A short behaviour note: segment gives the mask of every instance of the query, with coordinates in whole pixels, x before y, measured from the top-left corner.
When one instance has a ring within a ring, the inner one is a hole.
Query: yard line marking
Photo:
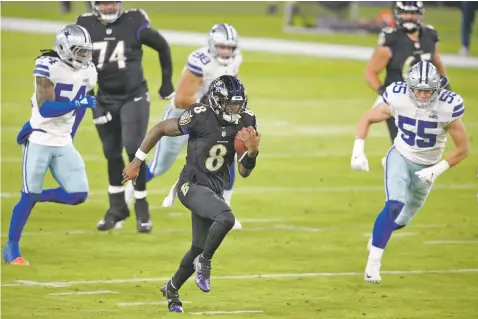
[[[50,287],[78,285],[99,284],[119,284],[126,283],[149,282],[164,282],[171,279],[171,277],[158,277],[156,278],[139,278],[121,279],[99,280],[68,281],[66,282],[48,282],[26,281],[19,282],[0,285],[3,287],[31,287],[35,286],[42,287]],[[261,279],[265,278],[269,279],[288,278],[321,277],[332,277],[355,276],[363,276],[363,271],[358,272],[330,272],[308,273],[288,273],[242,275],[217,276],[213,276],[210,278],[217,280],[237,279],[241,280],[248,279]],[[470,268],[468,269],[433,270],[401,270],[381,271],[382,274],[404,275],[411,274],[446,274],[469,273],[478,273],[478,268]],[[194,278],[190,278],[189,280],[194,280]]]
[[[439,240],[437,241],[424,241],[425,244],[434,245],[453,244],[478,244],[478,240]]]
[[[79,295],[88,295],[107,294],[116,294],[119,292],[107,290],[97,290],[99,291],[94,291],[76,292],[66,292],[50,293],[50,295],[55,296],[60,296]]]
[[[246,194],[280,193],[290,193],[294,194],[301,193],[332,193],[355,192],[368,192],[383,191],[383,185],[377,186],[371,186],[360,185],[356,186],[346,186],[302,187],[271,187],[255,186],[240,188],[235,188],[235,193]],[[451,185],[438,185],[433,187],[433,190],[478,190],[478,185],[472,184],[453,184]],[[170,187],[164,188],[148,190],[148,194],[165,194],[169,193]],[[89,192],[89,196],[101,196],[106,197],[107,192],[96,190]],[[1,198],[18,198],[20,193],[1,193]]]
[[[404,237],[417,235],[416,233],[410,232],[394,232],[392,235],[392,237]],[[370,237],[371,235],[371,233],[363,233],[362,236],[365,237]]]
[[[167,305],[168,303],[168,301],[161,301],[157,302],[129,302],[117,303],[118,306],[123,307],[134,306],[153,305]],[[189,301],[180,301],[184,304],[190,304],[193,302]]]
[[[236,311],[215,311],[195,312],[188,312],[188,314],[193,315],[218,315],[237,314],[246,314],[259,313],[263,313],[263,311],[255,310],[238,310]]]

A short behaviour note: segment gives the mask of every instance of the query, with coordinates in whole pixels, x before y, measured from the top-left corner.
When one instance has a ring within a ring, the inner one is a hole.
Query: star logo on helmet
[[[70,30],[68,30],[64,32],[65,37],[67,37],[71,35],[71,34]]]

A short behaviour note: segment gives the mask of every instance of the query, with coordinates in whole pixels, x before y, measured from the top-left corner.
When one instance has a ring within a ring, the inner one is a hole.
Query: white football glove
[[[351,165],[352,169],[359,171],[369,171],[369,166],[368,161],[364,153],[364,140],[358,139],[356,139],[354,145],[351,161]]]
[[[442,160],[441,162],[430,167],[422,169],[422,170],[415,172],[415,174],[423,183],[430,184],[434,182],[437,178],[437,177],[443,173],[450,167],[447,161],[446,160]]]

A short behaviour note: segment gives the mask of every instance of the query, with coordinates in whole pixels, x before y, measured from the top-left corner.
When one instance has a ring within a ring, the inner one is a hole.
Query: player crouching
[[[373,228],[372,243],[363,279],[369,283],[381,283],[380,269],[383,252],[391,236],[392,232],[406,226],[422,207],[436,178],[450,168],[458,164],[467,156],[469,149],[468,140],[464,125],[461,119],[465,110],[462,97],[451,91],[442,89],[446,84],[446,78],[442,77],[432,63],[425,61],[414,65],[409,72],[407,82],[396,82],[387,87],[380,102],[372,109],[363,115],[358,124],[351,162],[352,169],[360,171],[368,171],[369,167],[364,151],[364,142],[371,124],[382,122],[393,116],[400,131],[386,157],[385,164],[385,183],[386,203],[377,217]],[[455,149],[443,161],[441,159],[449,133],[455,145]]]

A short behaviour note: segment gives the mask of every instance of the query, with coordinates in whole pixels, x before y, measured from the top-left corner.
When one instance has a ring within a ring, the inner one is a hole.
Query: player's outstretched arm
[[[238,138],[243,141],[248,151],[243,154],[238,160],[238,170],[241,176],[244,178],[248,177],[250,175],[256,164],[256,159],[259,153],[260,133],[256,131],[251,127],[245,128],[238,132]]]
[[[203,78],[199,76],[194,74],[187,68],[183,73],[180,79],[176,92],[175,101],[174,100],[175,106],[180,108],[185,109],[196,102],[195,94],[199,89]]]
[[[443,160],[436,164],[430,167],[425,168],[415,173],[422,182],[427,183],[432,183],[442,174],[451,167],[455,166],[463,160],[468,155],[469,151],[469,145],[467,136],[465,128],[463,123],[461,119],[457,119],[448,125],[448,132],[452,139],[455,145],[455,149]]]
[[[457,119],[448,125],[448,132],[454,143],[455,148],[445,159],[448,163],[451,168],[456,165],[466,158],[469,152],[469,144],[467,135],[466,130],[464,124],[461,119]]]
[[[356,139],[365,140],[368,135],[369,129],[372,124],[381,122],[386,120],[392,116],[390,106],[385,103],[381,103],[369,110],[361,117],[358,123],[356,130]]]
[[[172,118],[160,122],[153,127],[146,135],[139,149],[138,149],[132,162],[127,165],[123,171],[123,183],[132,180],[134,184],[136,179],[138,175],[142,164],[145,160],[149,152],[157,143],[163,136],[177,136],[185,134],[180,130],[178,122],[178,118]]]

